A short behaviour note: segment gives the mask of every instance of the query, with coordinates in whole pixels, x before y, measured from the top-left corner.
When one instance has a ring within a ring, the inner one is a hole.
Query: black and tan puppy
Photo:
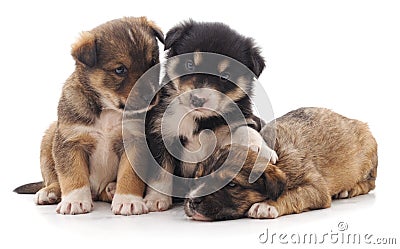
[[[58,120],[50,126],[43,138],[41,146],[41,155],[40,162],[44,182],[20,187],[14,191],[21,193],[33,193],[39,190],[36,194],[35,200],[36,204],[51,204],[59,202],[56,211],[62,214],[78,214],[90,212],[93,207],[92,200],[112,201],[112,211],[116,214],[130,215],[148,212],[143,199],[145,185],[136,175],[127,159],[122,141],[122,114],[130,91],[142,74],[159,62],[159,51],[156,37],[163,42],[163,35],[160,29],[152,22],[143,17],[137,18],[130,17],[110,21],[82,34],[78,40],[72,47],[72,55],[77,64],[75,70],[65,83],[58,106]],[[158,84],[158,79],[149,83],[149,88],[155,88]],[[146,106],[143,110],[136,110],[137,113],[148,111]],[[128,146],[127,150],[134,149]]]
[[[263,70],[265,65],[259,49],[252,39],[241,35],[224,24],[220,23],[203,23],[192,21],[188,21],[174,27],[166,34],[165,49],[169,49],[167,58],[165,82],[169,82],[161,90],[159,104],[148,113],[146,121],[148,123],[146,133],[148,137],[152,153],[159,164],[167,171],[183,177],[192,177],[196,163],[212,149],[212,139],[207,137],[209,133],[203,133],[205,142],[201,144],[199,136],[204,130],[213,131],[217,138],[217,147],[229,134],[228,124],[222,115],[232,116],[235,105],[240,110],[243,120],[247,120],[244,125],[254,125],[250,96],[252,92],[254,78],[259,76]],[[150,211],[161,211],[169,208],[171,204],[171,197],[148,188],[145,200]],[[165,193],[171,193],[172,181],[169,175],[161,174],[158,178],[150,179],[150,186],[160,189]],[[221,57],[208,58],[205,52],[222,55]],[[194,72],[195,70],[205,68],[213,72]],[[171,148],[183,147],[175,150],[176,154],[171,154]],[[240,63],[243,67],[235,67],[233,61]],[[234,117],[232,122],[240,122],[240,117]],[[168,145],[170,150],[165,149]]]
[[[254,218],[275,218],[282,215],[298,213],[310,210],[330,207],[332,198],[349,198],[367,193],[375,188],[375,182],[377,174],[377,144],[366,124],[354,119],[349,119],[329,110],[321,108],[302,108],[291,112],[277,119],[276,124],[270,123],[262,129],[261,134],[270,145],[275,142],[275,150],[280,158],[276,165],[268,164],[267,160],[258,161],[265,170],[254,183],[249,183],[250,172],[259,165],[255,165],[257,153],[250,150],[247,155],[247,147],[236,144],[228,145],[220,150],[206,161],[202,163],[206,170],[205,175],[219,168],[227,157],[229,151],[233,152],[234,158],[226,163],[230,165],[235,165],[239,159],[245,158],[245,162],[241,170],[236,176],[228,169],[217,173],[215,177],[222,179],[234,176],[233,180],[221,190],[203,197],[194,197],[196,189],[191,193],[192,197],[186,200],[185,207],[186,214],[196,220],[221,220],[241,218],[246,216]]]

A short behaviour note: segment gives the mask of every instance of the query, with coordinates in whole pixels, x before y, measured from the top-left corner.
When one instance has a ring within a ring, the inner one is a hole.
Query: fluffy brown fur
[[[145,213],[147,209],[142,199],[145,186],[133,170],[126,157],[122,142],[122,114],[130,91],[142,74],[154,65],[159,62],[159,51],[156,36],[163,42],[163,35],[160,29],[152,22],[143,17],[137,18],[130,17],[111,21],[101,25],[88,32],[83,32],[78,40],[72,47],[72,55],[76,62],[75,70],[65,83],[58,106],[58,120],[50,126],[43,138],[41,148],[41,169],[44,181],[43,185],[33,184],[17,188],[15,192],[36,192],[35,203],[40,204],[51,204],[60,202],[57,207],[57,212],[64,214],[77,214],[90,212],[93,206],[92,199],[112,202],[112,209],[114,213],[127,215]],[[149,110],[145,108],[136,112],[144,112]],[[158,85],[158,81],[154,81],[153,85]],[[135,149],[130,146],[128,150]],[[43,187],[40,191],[37,187]]]
[[[257,154],[251,150],[247,155],[247,147],[235,144],[223,148],[216,154],[202,165],[207,168],[206,173],[215,170],[220,167],[230,150],[234,153],[235,157],[226,164],[233,166],[242,158],[246,158],[245,163],[240,171],[229,184],[220,190],[207,196],[188,199],[185,205],[185,210],[187,215],[199,220],[218,220],[239,218],[246,216],[254,218],[274,218],[288,214],[299,213],[310,210],[330,207],[332,198],[349,198],[367,193],[375,188],[375,182],[377,175],[377,144],[366,124],[354,119],[349,119],[329,110],[321,108],[301,108],[285,115],[264,127],[260,132],[270,146],[275,144],[274,148],[278,155],[279,159],[276,165],[269,164],[259,179],[253,183],[249,183],[249,176],[251,171],[267,164],[268,160],[259,160],[260,165],[255,165]],[[228,170],[215,176],[223,179],[233,175]]]

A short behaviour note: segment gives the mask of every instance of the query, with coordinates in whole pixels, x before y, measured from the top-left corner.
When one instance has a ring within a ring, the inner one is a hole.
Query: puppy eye
[[[237,186],[236,185],[236,184],[232,182],[227,185],[232,188]]]
[[[223,81],[228,81],[230,78],[230,74],[227,72],[222,72],[220,75],[220,79]]]
[[[153,66],[157,64],[157,61],[154,57],[151,61],[151,66]]]
[[[121,66],[115,69],[115,73],[120,76],[121,76],[127,73],[128,70],[127,69],[125,66]]]

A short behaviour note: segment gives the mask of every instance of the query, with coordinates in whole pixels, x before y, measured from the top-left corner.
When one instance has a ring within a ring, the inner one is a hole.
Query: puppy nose
[[[189,200],[189,204],[190,208],[195,209],[199,203],[200,204],[202,202],[202,198],[192,198],[190,199]]]
[[[206,101],[206,99],[204,98],[198,97],[197,95],[191,94],[190,99],[191,97],[191,104],[195,107],[202,107]]]
[[[125,104],[121,102],[121,104],[120,102],[118,108],[123,110],[125,108]]]

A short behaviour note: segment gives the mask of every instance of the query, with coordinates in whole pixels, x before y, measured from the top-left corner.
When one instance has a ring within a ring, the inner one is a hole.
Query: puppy
[[[232,116],[236,106],[245,121],[241,123],[239,118],[235,117],[231,120],[235,127],[246,126],[258,128],[252,110],[250,96],[252,92],[254,77],[258,77],[264,69],[265,64],[259,49],[251,38],[245,37],[221,23],[201,23],[190,20],[176,26],[167,33],[165,43],[165,49],[169,49],[167,56],[166,75],[163,82],[167,82],[160,92],[160,101],[157,106],[147,113],[146,130],[149,146],[154,157],[165,171],[183,177],[192,177],[197,163],[205,156],[213,151],[213,146],[219,147],[224,139],[230,136],[228,124],[223,116]],[[154,179],[149,179],[149,185],[155,188],[148,188],[145,198],[149,211],[160,211],[168,209],[172,203],[169,194],[172,190],[172,182],[171,175],[159,172]],[[193,72],[194,68],[211,70],[213,74]],[[210,60],[203,52],[213,53],[221,55]],[[243,64],[243,68],[235,68],[232,61]],[[214,132],[216,139],[215,143],[211,143]],[[171,148],[176,150],[171,154]],[[160,193],[154,189],[163,190]],[[190,189],[183,189],[182,193]]]
[[[130,91],[142,74],[159,62],[159,51],[156,38],[164,42],[163,33],[155,24],[144,17],[136,18],[130,17],[110,21],[87,32],[83,32],[78,40],[72,47],[72,55],[76,63],[75,70],[65,83],[58,106],[58,120],[49,127],[42,140],[40,158],[43,183],[29,184],[16,189],[16,193],[36,193],[35,204],[53,204],[59,202],[56,211],[62,214],[80,214],[90,212],[93,207],[92,200],[112,201],[112,211],[116,214],[128,215],[148,212],[143,199],[145,185],[134,172],[127,158],[122,141],[122,114]],[[150,106],[136,109],[131,114],[146,112]],[[149,89],[155,88],[158,84],[158,79],[149,83]],[[129,145],[125,148],[128,152],[135,149],[133,145]],[[134,129],[130,135],[135,135]]]
[[[217,170],[228,157],[229,151],[235,156],[227,162],[228,165],[234,165],[243,158],[245,163],[237,175],[228,168],[215,174],[216,178],[222,180],[228,177],[234,177],[232,181],[223,188],[209,195],[200,197],[195,196],[196,189],[185,202],[185,211],[188,216],[196,220],[221,220],[241,218],[246,216],[254,218],[274,218],[284,215],[304,212],[310,210],[330,207],[332,199],[343,198],[349,198],[367,193],[375,188],[375,182],[377,175],[377,144],[366,124],[353,119],[349,119],[329,110],[321,108],[302,108],[291,112],[277,119],[263,128],[260,133],[271,147],[274,142],[274,148],[280,158],[275,166],[263,158],[256,163],[257,153],[240,144],[232,144],[220,149],[217,153],[202,163],[203,172],[198,173],[203,175]],[[249,183],[249,177],[252,170],[256,170],[262,168],[266,169],[254,183]]]

